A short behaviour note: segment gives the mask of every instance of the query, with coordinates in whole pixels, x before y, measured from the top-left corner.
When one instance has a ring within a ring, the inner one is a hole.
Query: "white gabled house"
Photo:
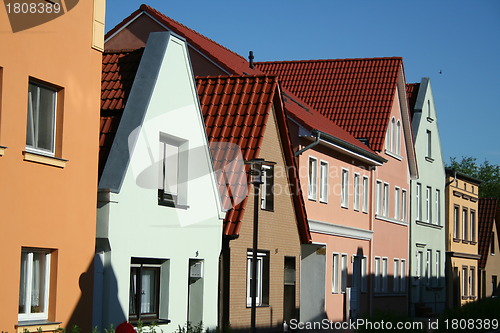
[[[101,108],[100,164],[94,294],[94,323],[102,331],[111,325],[115,327],[123,321],[148,323],[155,321],[165,333],[173,331],[188,321],[213,328],[217,324],[218,265],[221,243],[223,213],[213,171],[202,114],[200,109],[190,61],[185,40],[167,32],[152,33],[145,48],[133,51],[110,51],[104,53]]]

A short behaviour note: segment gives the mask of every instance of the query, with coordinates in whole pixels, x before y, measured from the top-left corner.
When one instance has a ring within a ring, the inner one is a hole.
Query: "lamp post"
[[[259,197],[260,185],[263,184],[262,165],[272,165],[276,162],[270,162],[260,158],[255,158],[244,163],[250,165],[250,184],[253,184],[254,190],[254,201],[253,236],[253,244],[252,263],[251,267],[252,271],[252,279],[250,288],[251,300],[251,332],[256,333],[256,311],[257,277],[257,262],[258,240],[258,225],[259,201]]]

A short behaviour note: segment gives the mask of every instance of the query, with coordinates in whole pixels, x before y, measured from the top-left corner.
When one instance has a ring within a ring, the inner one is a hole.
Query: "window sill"
[[[256,308],[266,308],[270,307],[270,305],[264,304],[260,305],[256,305]],[[251,308],[251,304],[247,304],[246,307],[247,308]]]
[[[375,218],[380,220],[397,224],[405,226],[408,226],[408,223],[404,222],[405,221],[398,220],[391,218],[387,217],[377,214],[376,213]]]
[[[462,240],[462,243],[465,244],[469,244],[469,241],[467,240]]]
[[[4,146],[0,146],[0,156],[3,156],[5,152],[5,150],[8,148]]]
[[[475,245],[478,243],[475,241],[471,241],[470,243],[471,245]]]
[[[437,229],[441,229],[444,227],[441,225],[433,224],[428,222],[420,221],[417,220],[416,223],[418,225],[432,228]]]
[[[453,241],[459,243],[461,240],[457,238],[453,238]]]
[[[141,319],[141,324],[145,324],[147,325],[152,324],[154,323],[158,325],[168,324],[172,321],[168,319]],[[130,320],[129,323],[134,326],[137,326],[139,322],[138,320]]]
[[[45,320],[33,320],[29,321],[23,321],[18,323],[15,327],[17,333],[34,332],[55,332],[60,330],[60,326],[61,322],[53,322]]]
[[[24,159],[26,161],[28,161],[43,164],[57,167],[61,168],[65,168],[68,161],[68,160],[63,159],[49,156],[37,153],[30,152],[26,151],[23,151]]]
[[[396,159],[401,161],[403,159],[402,156],[399,155],[386,149],[385,152],[387,155],[392,157]]]
[[[427,117],[427,121],[431,123],[435,120],[434,119],[430,117]]]
[[[435,161],[434,160],[432,157],[427,156],[426,155],[425,160],[431,163]]]

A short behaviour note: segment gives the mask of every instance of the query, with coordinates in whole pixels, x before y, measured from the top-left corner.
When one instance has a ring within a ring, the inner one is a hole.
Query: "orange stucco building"
[[[9,332],[47,331],[60,327],[80,326],[84,330],[90,330],[92,295],[92,267],[95,239],[95,213],[97,186],[100,82],[104,24],[105,1],[67,1],[58,2],[34,1],[37,13],[23,14],[23,8],[17,13],[8,4],[0,9],[0,42],[2,46],[0,57],[0,208],[2,215],[0,234],[4,236],[0,246],[2,253],[2,270],[0,288],[0,330]]]

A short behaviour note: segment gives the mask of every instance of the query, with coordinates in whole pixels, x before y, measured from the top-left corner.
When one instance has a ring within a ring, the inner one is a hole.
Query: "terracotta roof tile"
[[[300,98],[328,118],[357,138],[367,138],[372,149],[376,151],[381,151],[396,89],[399,74],[402,68],[402,58],[397,57],[389,58],[349,59],[314,60],[298,61],[259,62],[255,65],[266,73],[279,76],[282,86]]]
[[[128,50],[116,51],[108,51],[103,53],[102,68],[101,93],[101,111],[99,153],[99,178],[101,174],[108,156],[131,88],[143,53],[143,49],[139,49],[132,51]]]
[[[411,119],[413,119],[414,109],[416,102],[420,85],[420,83],[408,83],[407,85],[406,83],[406,88],[408,103]]]
[[[212,40],[176,21],[147,5],[141,5],[141,7],[120,23],[106,34],[107,39],[142,12],[145,12],[152,16],[172,31],[186,39],[188,43],[198,50],[203,53],[229,73],[235,75],[265,75],[259,68],[250,68],[247,60],[241,56]],[[337,125],[329,122],[311,106],[301,107],[299,106],[307,104],[298,97],[293,97],[296,102],[290,101],[290,98],[285,98],[285,104],[286,110],[291,117],[309,129],[317,129],[330,135],[352,144],[360,148],[366,150],[369,154],[374,152]],[[289,96],[294,95],[282,87],[282,91]]]
[[[498,226],[499,221],[496,221],[500,216],[499,217],[500,212],[498,204],[498,199],[494,198],[480,198],[479,203],[478,232],[479,236],[478,240],[479,244],[479,254],[482,256],[479,260],[479,268],[485,268],[490,250],[490,246],[492,233],[493,229],[493,224],[496,222]]]
[[[297,191],[299,195],[292,196],[296,209],[299,234],[303,243],[311,241],[301,192],[287,128],[284,111],[279,103],[278,84],[275,77],[263,76],[246,76],[242,77],[234,76],[217,77],[197,77],[196,82],[200,103],[204,117],[205,124],[215,170],[220,169],[224,162],[232,160],[235,148],[240,150],[245,161],[259,157],[260,150],[268,118],[271,111],[271,106],[274,105],[284,151],[285,161],[290,168],[291,189]],[[246,196],[248,185],[246,173],[236,173],[229,173],[229,179],[225,182],[218,180],[219,185],[228,183],[232,189],[236,189],[236,193],[232,192],[231,197],[227,196],[223,198],[223,207],[228,207],[233,202],[241,202],[227,212],[224,222],[224,235],[238,235],[248,198]],[[233,143],[226,149],[213,149],[215,143]]]

